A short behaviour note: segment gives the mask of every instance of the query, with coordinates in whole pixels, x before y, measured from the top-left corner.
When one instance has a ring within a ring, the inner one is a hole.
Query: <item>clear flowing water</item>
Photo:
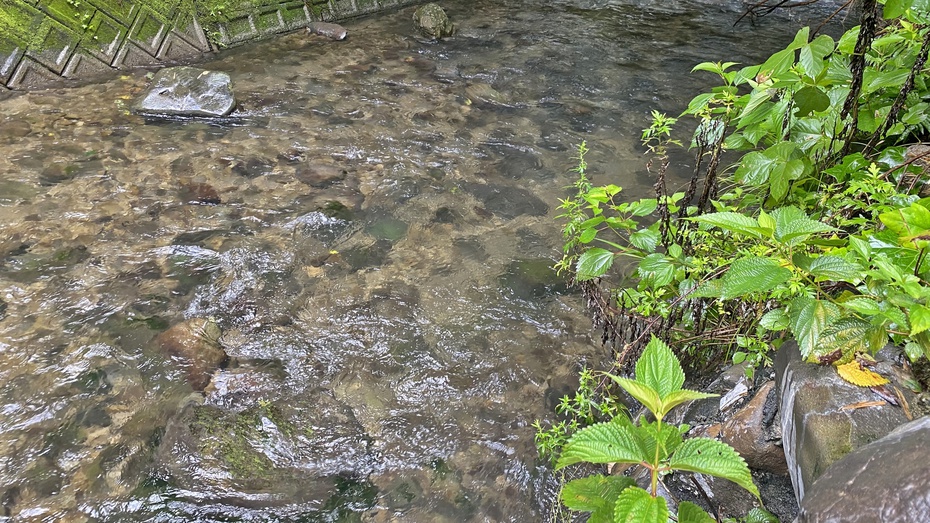
[[[549,268],[559,255],[558,200],[572,180],[574,146],[586,139],[593,178],[622,184],[633,198],[650,193],[638,137],[651,109],[679,113],[701,83],[687,71],[705,58],[749,62],[790,39],[795,25],[775,18],[733,28],[738,2],[533,2],[480,0],[445,4],[460,33],[437,44],[414,36],[410,10],[348,23],[349,40],[337,43],[299,33],[221,53],[204,66],[231,73],[241,105],[231,121],[215,122],[147,122],[125,110],[148,82],[142,71],[80,88],[18,94],[0,102],[0,518],[21,521],[537,521],[544,518],[556,484],[534,449],[532,420],[551,417],[555,399],[570,389],[578,364],[609,358],[592,338],[582,303]]]

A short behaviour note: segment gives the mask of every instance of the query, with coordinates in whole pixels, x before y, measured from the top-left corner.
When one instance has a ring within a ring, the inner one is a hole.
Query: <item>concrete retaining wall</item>
[[[189,60],[203,53],[297,29],[315,20],[336,21],[412,4],[417,0],[112,0],[0,0],[0,89],[35,89],[57,84],[63,80],[85,78],[113,70]]]

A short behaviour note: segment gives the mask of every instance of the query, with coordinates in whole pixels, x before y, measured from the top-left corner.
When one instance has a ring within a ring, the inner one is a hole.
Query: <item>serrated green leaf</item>
[[[693,218],[694,221],[718,227],[724,230],[756,238],[762,238],[762,231],[757,221],[748,216],[739,213],[731,212],[719,212],[717,213],[711,213]]]
[[[872,252],[870,243],[864,239],[850,235],[849,240],[849,245],[859,255],[863,261],[868,261],[871,257]]]
[[[789,328],[789,319],[787,314],[784,309],[780,308],[769,311],[760,318],[760,326],[768,330],[773,331],[783,330]]]
[[[776,260],[765,257],[753,257],[749,258],[742,258],[734,261],[722,279],[723,283],[723,291],[720,299],[727,299],[744,296],[750,293],[768,291],[785,282],[791,277],[791,271],[779,265]]]
[[[875,315],[881,313],[881,308],[875,300],[864,297],[855,297],[839,303],[841,306],[845,308],[867,316]]]
[[[600,248],[592,248],[585,251],[579,258],[576,265],[576,278],[580,281],[587,281],[604,275],[612,265],[614,260],[614,254],[606,249]]]
[[[658,204],[657,199],[653,198],[651,199],[642,199],[631,205],[631,214],[634,216],[647,216],[657,209]]]
[[[799,296],[789,302],[788,312],[791,330],[799,346],[803,358],[808,358],[817,346],[821,334],[826,328],[838,315],[838,308],[831,303],[805,296]]]
[[[930,309],[922,305],[915,305],[908,309],[908,317],[911,328],[910,333],[910,337],[930,329]]]
[[[673,469],[689,471],[706,474],[730,480],[752,493],[758,498],[760,493],[753,482],[751,474],[743,458],[731,447],[723,442],[708,438],[693,438],[686,441],[672,457],[668,465]]]
[[[584,244],[591,243],[597,235],[598,230],[594,228],[590,228],[584,230],[578,238],[580,243]]]
[[[882,326],[874,326],[869,322],[858,318],[846,317],[837,320],[829,325],[822,333],[817,346],[813,353],[817,357],[839,350],[844,354],[863,353],[874,353],[885,345],[887,338],[887,332]]]
[[[678,523],[716,523],[716,520],[696,504],[686,501],[682,501],[678,506]]]
[[[649,410],[654,413],[660,411],[662,406],[662,402],[657,391],[646,385],[631,379],[619,377],[609,374],[609,377],[635,399],[641,403]]]
[[[661,253],[654,253],[647,256],[641,260],[637,270],[640,277],[645,280],[649,280],[654,286],[659,287],[667,285],[673,281],[675,272],[675,266],[672,259]]]
[[[740,161],[739,166],[733,176],[737,182],[749,185],[762,185],[768,181],[769,175],[779,160],[769,157],[761,152],[749,152]]]
[[[648,459],[644,452],[641,440],[632,426],[609,422],[595,424],[584,428],[572,435],[564,447],[556,465],[556,469],[560,469],[566,466],[581,462],[586,462],[599,464],[608,463],[635,464]]]
[[[669,514],[666,500],[661,497],[653,497],[646,491],[638,487],[632,487],[624,490],[618,498],[614,511],[614,523],[667,523]]]
[[[560,493],[560,498],[563,504],[571,510],[591,512],[588,522],[593,523],[612,523],[614,507],[619,496],[624,489],[635,485],[635,481],[631,478],[625,476],[605,475],[594,474],[583,478],[573,480],[565,484]]]
[[[746,516],[744,523],[780,523],[779,519],[776,516],[764,509],[758,507],[749,511]]]
[[[668,395],[681,389],[685,379],[683,370],[677,358],[667,344],[657,337],[653,336],[637,361],[635,367],[635,381],[647,386],[656,391],[660,400],[664,400]]]
[[[849,262],[840,256],[830,255],[825,255],[812,260],[808,269],[811,274],[816,277],[832,281],[842,281],[852,283],[858,282],[862,276],[862,268],[855,264]]]
[[[650,229],[642,229],[635,232],[630,235],[629,240],[632,245],[644,251],[648,251],[650,252],[655,250],[660,240],[658,232]]]
[[[820,221],[809,219],[801,210],[799,215],[789,211],[778,214],[782,219],[775,218],[777,223],[775,234],[775,239],[789,246],[796,245],[801,242],[809,236],[815,234],[835,231],[836,229]],[[789,215],[793,215],[791,219],[787,219]]]
[[[723,291],[723,282],[719,278],[701,283],[699,287],[688,295],[689,298],[719,298]]]

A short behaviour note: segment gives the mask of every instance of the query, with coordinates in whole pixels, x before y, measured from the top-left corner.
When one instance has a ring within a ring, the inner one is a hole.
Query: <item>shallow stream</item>
[[[77,88],[11,95],[0,103],[0,519],[58,522],[315,521],[493,522],[542,521],[557,484],[534,448],[532,421],[550,417],[557,398],[570,390],[579,363],[605,360],[579,298],[549,268],[559,256],[558,200],[573,181],[574,148],[585,139],[593,179],[621,184],[632,199],[651,193],[638,138],[652,108],[677,115],[702,85],[690,67],[708,59],[750,62],[790,40],[798,24],[776,16],[732,27],[742,8],[739,2],[600,0],[556,1],[479,0],[444,3],[460,32],[439,44],[415,36],[409,10],[347,23],[350,38],[338,43],[301,32],[223,52],[203,65],[231,73],[241,105],[226,122],[153,122],[128,114],[127,107],[149,82],[143,70]],[[203,356],[221,347],[230,358]]]

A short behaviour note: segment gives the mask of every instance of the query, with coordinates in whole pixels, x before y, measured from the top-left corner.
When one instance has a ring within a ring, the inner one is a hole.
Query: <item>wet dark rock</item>
[[[332,165],[317,163],[311,163],[298,166],[295,171],[296,178],[301,182],[315,188],[325,188],[345,179],[348,173],[345,169]]]
[[[487,210],[496,215],[506,219],[511,219],[521,215],[544,216],[548,211],[548,205],[528,191],[522,188],[500,185],[472,183],[466,183],[465,189],[483,203]]]
[[[930,417],[924,417],[901,426],[883,438],[858,448],[829,467],[810,487],[802,503],[797,523],[864,523],[868,522],[899,523],[916,523],[926,521],[930,510],[930,468],[927,463],[930,452]]]
[[[783,442],[788,467],[799,501],[803,501],[807,488],[835,462],[851,451],[880,438],[908,420],[902,408],[885,403],[857,408],[882,399],[867,388],[854,386],[840,378],[833,366],[819,366],[802,361],[797,345],[792,341],[783,344],[775,358],[775,367],[780,396],[780,406]],[[901,390],[909,404],[914,402],[914,395],[902,382],[904,377],[889,360],[883,357],[883,350],[877,357],[878,362],[873,370],[891,379],[894,386]]]
[[[500,279],[501,286],[507,289],[520,299],[537,299],[556,294],[562,294],[568,292],[568,282],[553,269],[554,262],[547,258],[514,261],[509,265]]]
[[[313,22],[308,25],[307,30],[309,33],[323,36],[330,39],[339,41],[344,40],[347,36],[347,30],[340,25],[334,23],[320,22]]]
[[[230,77],[226,73],[182,66],[162,69],[154,77],[148,89],[132,106],[132,113],[151,116],[178,116],[221,117],[229,115],[235,108],[236,102]]]
[[[232,162],[232,172],[238,175],[248,178],[254,178],[268,174],[272,172],[274,168],[274,163],[264,158],[251,158],[244,161],[236,161]]]
[[[290,164],[295,164],[300,163],[306,160],[306,153],[299,149],[295,148],[291,148],[283,152],[278,155],[278,160],[285,163]]]
[[[436,39],[452,36],[455,30],[454,26],[445,12],[440,6],[434,3],[429,3],[420,7],[414,12],[413,19],[416,27],[425,36]]]
[[[441,207],[435,211],[434,215],[431,221],[434,223],[452,223],[456,220],[457,216],[454,211],[447,207]]]
[[[766,425],[766,403],[776,403],[775,381],[770,381],[761,387],[750,401],[721,425],[720,439],[733,447],[746,461],[750,468],[764,470],[778,474],[788,474],[784,452],[780,445],[780,427],[776,427],[778,433],[773,433],[772,418]]]
[[[383,239],[377,241],[370,245],[355,247],[346,250],[341,253],[341,258],[355,271],[368,267],[376,267],[384,265],[388,260],[388,255],[394,243],[389,240]]]
[[[222,203],[222,201],[217,190],[212,185],[205,183],[189,183],[181,185],[180,194],[180,199],[184,202],[194,204],[216,205]]]
[[[227,356],[218,342],[222,332],[213,320],[196,318],[176,325],[155,337],[156,345],[167,355],[174,359],[185,369],[187,380],[195,390],[202,391],[209,383],[213,373],[225,364]]]
[[[5,138],[20,138],[29,135],[32,131],[31,125],[25,120],[14,119],[0,123],[0,137]]]
[[[187,157],[179,157],[171,162],[170,167],[172,176],[177,178],[190,177],[195,174],[192,161]]]
[[[465,92],[466,97],[477,107],[489,109],[494,107],[503,108],[511,108],[515,106],[509,98],[486,83],[472,83],[466,87]]]

